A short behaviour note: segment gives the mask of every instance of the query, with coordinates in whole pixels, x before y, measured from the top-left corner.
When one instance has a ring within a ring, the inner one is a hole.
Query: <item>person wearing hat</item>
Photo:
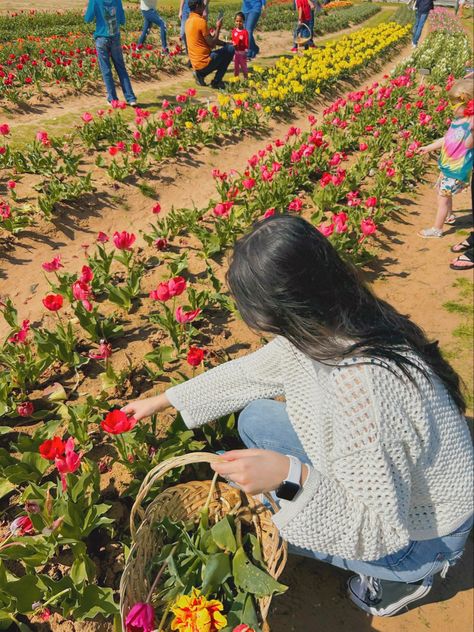
[[[198,85],[205,86],[205,77],[215,71],[214,79],[210,82],[211,87],[219,89],[225,87],[223,78],[234,56],[234,46],[219,39],[222,23],[222,18],[217,20],[215,32],[211,35],[207,22],[203,15],[205,8],[204,0],[188,0],[190,15],[185,24],[185,32],[188,55],[193,69],[193,73]]]

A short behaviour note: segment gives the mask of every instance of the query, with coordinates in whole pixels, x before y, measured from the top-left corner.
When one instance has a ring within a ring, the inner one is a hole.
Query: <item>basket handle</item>
[[[130,516],[130,529],[133,541],[135,538],[137,530],[136,522],[137,518],[143,520],[145,513],[142,507],[142,503],[155,483],[163,477],[166,473],[175,468],[195,463],[213,463],[221,460],[219,455],[207,452],[196,452],[170,458],[160,463],[148,472],[141,485],[137,496],[132,508]]]

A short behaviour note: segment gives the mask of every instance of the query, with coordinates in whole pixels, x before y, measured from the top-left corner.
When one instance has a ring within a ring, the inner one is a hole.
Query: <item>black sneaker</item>
[[[193,75],[197,85],[206,87],[204,86],[208,85],[205,82],[203,77],[199,75],[196,71],[193,71]]]
[[[429,576],[420,582],[410,583],[383,580],[363,575],[350,577],[347,585],[349,598],[360,608],[366,612],[376,616],[385,617],[392,616],[404,609],[411,603],[424,597],[430,592],[433,581],[433,576]]]
[[[213,89],[224,90],[226,87],[226,83],[222,81],[217,82],[213,81],[212,81],[210,85]]]

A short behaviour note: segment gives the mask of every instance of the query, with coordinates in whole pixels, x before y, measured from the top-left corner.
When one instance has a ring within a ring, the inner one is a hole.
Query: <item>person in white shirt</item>
[[[154,23],[159,27],[160,31],[162,50],[164,53],[168,53],[167,32],[166,23],[159,14],[157,10],[157,0],[140,0],[140,7],[144,21],[143,29],[138,41],[138,45],[142,45],[145,43],[148,33]]]
[[[436,574],[444,575],[462,553],[473,522],[473,450],[464,414],[465,406],[458,375],[417,325],[378,297],[361,280],[355,268],[340,257],[327,238],[302,218],[292,215],[276,215],[258,223],[252,231],[236,242],[226,279],[242,319],[253,330],[275,338],[254,353],[220,365],[157,396],[128,403],[122,410],[139,420],[171,405],[178,409],[188,427],[193,428],[240,409],[238,429],[246,449],[224,453],[213,469],[251,494],[272,491],[281,503],[273,519],[292,551],[356,572],[348,581],[348,595],[363,610],[377,616],[392,616],[429,592]],[[272,399],[284,396],[285,403]]]

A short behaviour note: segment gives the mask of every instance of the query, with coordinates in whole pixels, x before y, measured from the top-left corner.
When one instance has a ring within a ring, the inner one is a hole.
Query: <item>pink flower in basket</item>
[[[126,618],[126,632],[151,632],[155,627],[155,613],[153,607],[148,603],[142,603],[138,602],[132,607]]]

